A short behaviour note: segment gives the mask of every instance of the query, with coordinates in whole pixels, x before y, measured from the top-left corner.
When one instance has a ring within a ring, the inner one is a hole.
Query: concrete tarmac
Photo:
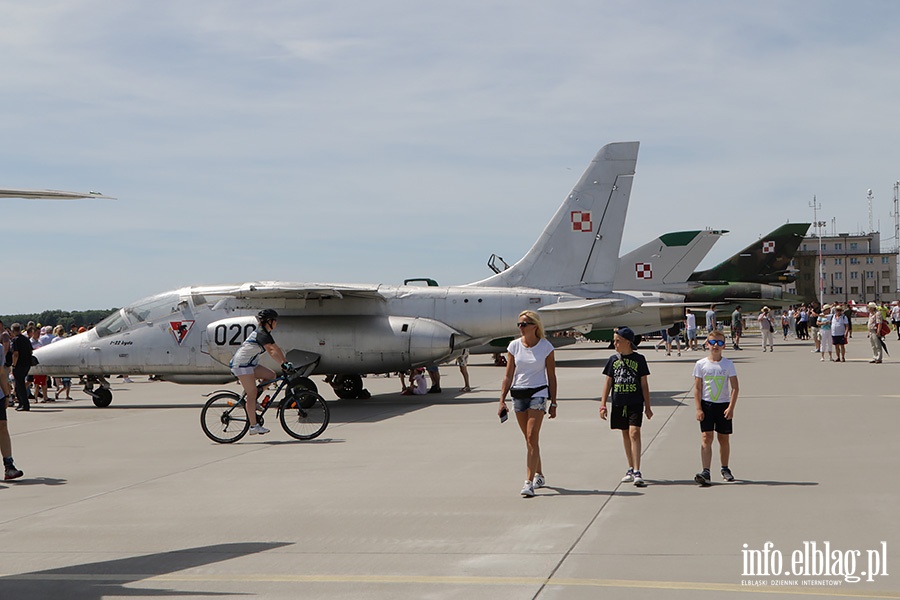
[[[16,461],[26,477],[0,484],[0,597],[4,600],[180,597],[254,598],[614,599],[779,598],[900,598],[900,477],[900,389],[900,341],[887,339],[893,357],[881,365],[868,364],[869,342],[857,332],[846,363],[821,362],[809,342],[777,340],[774,354],[759,351],[759,337],[746,337],[742,353],[725,348],[738,367],[741,393],[735,416],[731,464],[736,483],[721,481],[715,449],[712,487],[701,488],[692,481],[699,468],[699,430],[689,390],[693,364],[703,352],[669,356],[647,348],[654,415],[642,428],[644,489],[619,482],[626,467],[620,434],[598,418],[602,365],[612,352],[601,345],[583,343],[557,351],[560,402],[558,419],[544,421],[541,443],[547,486],[528,500],[518,495],[524,478],[525,444],[514,418],[501,425],[495,414],[502,371],[480,355],[470,361],[473,393],[459,394],[462,380],[455,365],[442,366],[442,395],[400,397],[398,378],[367,377],[371,400],[332,401],[332,423],[319,440],[295,442],[270,418],[271,433],[224,446],[209,441],[199,427],[199,412],[210,387],[115,379],[113,405],[99,410],[78,390],[73,401],[34,405],[31,413],[8,413]]]

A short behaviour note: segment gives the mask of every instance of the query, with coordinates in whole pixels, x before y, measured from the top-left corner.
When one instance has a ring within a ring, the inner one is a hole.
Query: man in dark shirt
[[[11,327],[11,332],[13,336],[11,343],[12,353],[12,368],[15,381],[15,388],[18,405],[15,411],[29,411],[30,409],[26,379],[31,367],[33,350],[29,337],[23,334],[20,323],[14,323]]]

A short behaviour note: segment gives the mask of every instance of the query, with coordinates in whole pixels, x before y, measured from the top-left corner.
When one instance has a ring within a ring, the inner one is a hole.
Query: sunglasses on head
[[[523,328],[530,325],[531,325],[535,324],[530,322],[525,321],[527,322],[518,322],[517,325],[518,328]]]
[[[707,343],[711,345],[718,346],[723,346],[723,348],[725,344],[725,340],[717,339],[707,339]]]

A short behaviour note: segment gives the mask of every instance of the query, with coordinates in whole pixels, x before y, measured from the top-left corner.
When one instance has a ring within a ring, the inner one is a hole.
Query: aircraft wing
[[[115,198],[103,195],[98,192],[90,192],[84,193],[53,190],[21,189],[10,189],[0,188],[0,198],[44,199],[55,200],[82,199],[86,198],[115,199]]]
[[[347,297],[367,298],[385,300],[377,286],[331,285],[325,284],[278,282],[251,282],[233,286],[219,286],[212,289],[199,288],[195,291],[206,296],[226,296],[235,298],[256,300],[342,298]]]
[[[619,315],[634,309],[635,305],[633,301],[629,302],[619,298],[605,298],[601,299],[588,299],[565,301],[539,308],[537,312],[546,320],[545,325],[551,327],[566,324],[565,326],[573,326],[570,324],[590,323],[600,318]]]

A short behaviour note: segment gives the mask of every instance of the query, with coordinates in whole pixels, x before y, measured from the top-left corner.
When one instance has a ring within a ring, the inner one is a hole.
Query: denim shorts
[[[530,409],[546,412],[546,404],[547,398],[538,397],[527,399],[513,399],[515,412],[524,412]]]

